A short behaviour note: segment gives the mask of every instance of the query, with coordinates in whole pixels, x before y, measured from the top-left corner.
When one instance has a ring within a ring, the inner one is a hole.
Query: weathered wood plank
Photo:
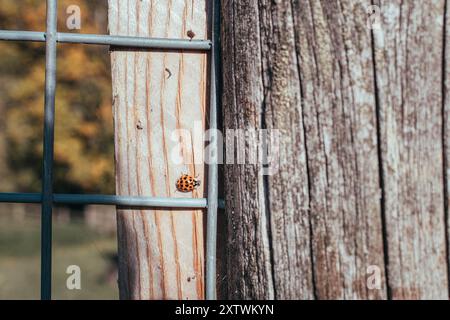
[[[385,280],[381,280],[379,289],[367,287],[368,268],[373,265],[379,268],[381,278],[384,279],[384,265],[380,197],[374,79],[370,31],[367,27],[366,10],[371,1],[350,1],[294,1],[294,8],[299,14],[295,19],[300,71],[302,86],[304,118],[310,182],[310,204],[317,297],[328,299],[363,299],[386,298]]]
[[[376,63],[376,76],[379,100],[381,149],[388,252],[388,275],[393,299],[448,299],[448,288],[444,216],[442,122],[442,81],[444,0],[422,1],[410,1],[390,0],[374,2],[381,7],[381,28],[374,31]]]
[[[184,172],[204,178],[203,146],[190,139],[179,139],[173,135],[176,129],[186,129],[192,138],[195,124],[202,134],[205,126],[206,84],[207,63],[206,54],[195,52],[187,53],[135,50],[112,50],[113,109],[114,113],[116,169],[116,192],[121,195],[163,196],[172,197],[204,197],[204,184],[192,194],[183,194],[176,192],[175,181]],[[119,285],[121,298],[130,299],[200,299],[204,297],[203,264],[203,210],[133,210],[118,208]],[[166,38],[188,38],[187,31],[192,30],[195,34],[195,39],[206,39],[207,22],[206,1],[175,0],[171,1],[141,0],[109,0],[109,30],[112,35],[148,36]],[[182,164],[177,164],[174,154],[183,158]],[[174,151],[177,142],[181,142],[181,151]]]
[[[239,299],[256,299],[275,298],[271,258],[271,249],[269,244],[270,222],[269,212],[265,205],[266,192],[262,177],[258,173],[260,166],[231,164],[224,167],[226,201],[228,221],[228,268],[227,272],[228,294],[230,298]],[[260,116],[264,95],[261,69],[261,52],[258,25],[258,8],[256,3],[252,1],[230,1],[224,0],[222,4],[223,25],[222,32],[223,68],[223,87],[224,129],[262,128]],[[296,294],[300,296],[308,296],[309,291],[300,289]],[[239,132],[236,138],[241,140],[246,139],[244,132]],[[309,232],[299,232],[300,237],[308,236]],[[292,281],[298,281],[299,277],[291,277]],[[249,156],[249,152],[245,150],[245,157]],[[227,163],[236,159],[226,159]],[[227,142],[226,149],[231,148]],[[229,130],[224,133],[229,136]],[[309,271],[305,268],[305,275]]]
[[[443,115],[443,137],[442,135],[444,150],[444,190],[445,192],[444,197],[445,201],[444,201],[447,226],[446,232],[447,236],[447,262],[450,266],[450,258],[449,254],[450,242],[450,169],[450,3],[446,0],[445,25],[445,34],[444,43],[445,47],[444,56],[444,71],[445,71],[443,80],[444,82],[444,101],[442,117]]]
[[[224,27],[222,31],[224,83],[224,128],[267,128],[283,130],[279,143],[280,167],[276,174],[265,177],[259,176],[260,166],[228,164],[225,168],[227,210],[229,219],[228,266],[229,296],[233,298],[324,299],[386,298],[386,289],[382,281],[380,290],[369,290],[366,285],[367,267],[377,265],[384,279],[384,269],[379,182],[373,66],[370,31],[366,28],[365,7],[354,9],[353,1],[299,1],[287,2],[261,1],[257,4],[251,1],[224,1],[222,6]],[[246,155],[251,151],[252,146],[248,143],[245,148]]]

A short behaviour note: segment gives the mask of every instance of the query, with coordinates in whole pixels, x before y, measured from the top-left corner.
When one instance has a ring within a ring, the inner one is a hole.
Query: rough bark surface
[[[389,285],[393,299],[448,299],[448,292],[445,221],[444,212],[443,137],[442,91],[443,85],[443,53],[445,1],[390,1],[379,2],[382,9],[380,21],[381,28],[373,30],[376,73],[379,103],[380,142],[384,195],[384,208],[386,219]]]
[[[113,103],[115,135],[116,176],[117,194],[124,195],[171,197],[204,197],[204,184],[193,193],[184,194],[176,192],[175,183],[183,172],[204,179],[203,142],[193,141],[194,126],[203,133],[205,125],[207,54],[196,52],[184,53],[125,49],[119,50],[113,49],[111,55],[112,61]],[[168,209],[154,210],[117,208],[119,264],[119,281],[120,297],[124,299],[200,299],[204,297],[204,283],[203,210],[172,210]],[[189,39],[188,31],[192,30],[196,39],[206,39],[207,24],[206,1],[175,0],[171,1],[142,0],[109,0],[109,29],[111,34],[150,37]],[[181,137],[173,133],[185,129],[188,134]],[[182,164],[178,164],[174,156],[180,156]],[[181,146],[180,152],[174,151],[179,142]]]
[[[444,19],[445,23],[444,28],[445,32],[444,65],[444,88],[443,92],[444,96],[443,115],[443,126],[444,158],[444,187],[445,195],[444,193],[445,214],[447,226],[446,230],[447,240],[447,262],[449,266],[449,272],[450,270],[450,257],[449,253],[450,241],[450,215],[449,217],[450,209],[450,2],[447,0],[445,7],[446,10]],[[448,274],[450,277],[450,272]]]
[[[229,164],[225,166],[225,185],[228,222],[228,294],[230,298],[327,299],[448,298],[444,200],[444,167],[448,169],[448,145],[445,165],[443,141],[448,139],[448,104],[443,103],[443,80],[444,0],[422,2],[330,0],[324,1],[293,0],[289,1],[243,1],[223,0],[222,5],[223,107],[225,129],[281,129],[282,133],[278,146],[280,165],[277,173],[267,176],[260,175],[261,165]],[[241,150],[248,158],[254,149],[247,136]],[[237,137],[246,137],[244,131],[239,131]],[[381,282],[372,282],[378,274]],[[377,21],[381,29],[373,29]]]

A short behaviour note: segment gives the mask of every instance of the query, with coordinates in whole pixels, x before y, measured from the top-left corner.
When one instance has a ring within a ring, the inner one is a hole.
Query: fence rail
[[[84,44],[105,45],[129,47],[140,48],[144,48],[178,50],[196,50],[209,51],[212,47],[212,42],[209,40],[196,40],[176,39],[152,38],[125,36],[115,36],[95,34],[84,34],[64,33],[56,32],[56,42],[63,43],[75,43]],[[9,41],[23,41],[46,42],[46,33],[42,32],[28,31],[0,30],[0,40]]]

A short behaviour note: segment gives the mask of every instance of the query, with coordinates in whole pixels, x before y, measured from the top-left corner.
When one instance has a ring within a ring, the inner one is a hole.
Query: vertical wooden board
[[[375,2],[381,9],[381,28],[373,30],[375,47],[376,65],[376,78],[379,96],[381,149],[388,251],[388,265],[389,283],[393,299],[448,299],[448,288],[444,215],[442,123],[442,72],[444,0],[416,1],[389,0]]]
[[[182,173],[197,175],[204,182],[204,169],[202,136],[205,126],[207,53],[112,48],[113,109],[114,113],[116,170],[116,192],[121,195],[204,198],[204,183],[195,192],[184,194],[176,191],[175,183]],[[203,210],[173,210],[169,208],[156,210],[118,208],[119,282],[121,299],[200,299],[204,297],[203,242]],[[195,34],[195,39],[207,39],[206,1],[175,0],[171,1],[141,0],[109,0],[109,30],[112,35],[189,39],[186,32],[191,29]],[[175,130],[186,130],[187,135],[177,135]],[[194,140],[195,131],[200,133],[200,140]]]
[[[345,299],[386,298],[383,249],[373,67],[370,30],[366,28],[365,6],[355,8],[354,1],[308,1],[278,2],[225,1],[222,6],[224,25],[222,32],[224,80],[224,127],[229,128],[264,128],[279,129],[283,132],[279,142],[280,168],[273,176],[260,177],[257,166],[229,165],[225,167],[228,218],[229,222],[229,295],[233,298],[260,298]],[[367,286],[367,267],[378,266],[382,282],[379,289],[370,290]],[[250,146],[245,146],[245,152],[250,152]]]
[[[445,47],[444,56],[444,70],[445,72],[443,76],[444,86],[444,100],[442,116],[443,116],[443,137],[442,135],[444,150],[444,189],[445,193],[444,195],[445,199],[444,203],[447,222],[447,227],[446,231],[447,237],[447,263],[450,264],[449,247],[450,249],[450,215],[449,217],[450,209],[450,3],[446,0],[445,24],[445,34],[444,43]]]
[[[377,145],[376,105],[370,30],[367,26],[366,10],[371,1],[301,1],[294,1],[296,41],[301,81],[310,197],[309,201],[313,248],[316,294],[318,299],[386,299],[386,294],[380,197],[380,188]],[[366,281],[375,267],[381,277],[380,287],[368,287]]]
[[[236,158],[230,159],[226,156],[227,165],[224,166],[226,202],[228,223],[227,277],[229,298],[236,299],[271,299],[275,298],[271,260],[271,249],[268,243],[269,233],[267,215],[264,204],[265,193],[261,178],[258,174],[259,166],[255,165],[236,164]],[[223,23],[221,37],[222,47],[223,89],[224,124],[226,139],[230,139],[230,129],[261,128],[259,114],[263,97],[262,80],[260,70],[260,48],[256,21],[258,17],[257,4],[251,1],[234,1],[224,0],[222,4]],[[245,141],[245,131],[239,131],[236,138]],[[244,145],[242,152],[248,157],[248,144]],[[232,143],[227,141],[225,145],[228,153]]]
[[[222,5],[223,18],[222,41],[224,84],[223,106],[224,110],[224,125],[226,129],[242,129],[236,135],[239,140],[247,142],[242,147],[248,164],[237,164],[237,159],[226,159],[225,174],[225,184],[228,225],[228,294],[231,299],[314,299],[314,294],[308,204],[308,181],[301,109],[300,83],[294,37],[292,11],[286,3],[277,5],[270,1],[224,1]],[[255,148],[254,140],[249,142],[247,134],[254,130],[280,130],[279,140],[272,141],[277,147],[272,149],[270,167],[274,169],[272,174],[264,176],[261,163],[251,164],[248,160]],[[230,134],[227,130],[227,157],[231,146]]]
[[[279,130],[279,141],[272,141],[277,146],[271,149],[271,173],[260,179],[265,192],[263,202],[270,224],[269,242],[272,252],[272,266],[275,298],[280,299],[314,299],[313,259],[311,249],[311,238],[308,185],[307,152],[305,145],[305,132],[303,124],[301,87],[294,26],[296,12],[289,3],[276,2],[269,0],[263,0],[258,3],[259,9],[258,22],[261,50],[261,73],[263,90],[261,110],[261,127],[273,130]],[[274,135],[276,131],[268,131]]]

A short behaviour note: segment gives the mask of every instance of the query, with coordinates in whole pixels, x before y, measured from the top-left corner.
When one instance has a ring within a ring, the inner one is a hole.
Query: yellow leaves
[[[66,137],[63,139],[55,139],[54,152],[54,160],[58,162],[71,164],[72,166],[76,164],[77,160],[81,160],[78,155],[83,153],[83,147],[80,140],[73,137]]]
[[[102,70],[102,66],[96,59],[89,56],[86,50],[85,51],[83,46],[73,45],[61,45],[61,50],[59,55],[58,64],[58,77],[60,80],[71,81],[81,81],[88,78],[92,76],[98,75]]]
[[[114,181],[113,179],[104,179],[111,176],[111,168],[114,164],[112,159],[108,159],[96,158],[95,160],[91,158],[93,165],[90,169],[88,178],[84,179],[82,185],[83,189],[88,190],[95,190],[98,185],[105,184],[104,182],[109,180]],[[104,185],[102,192],[108,194],[114,193],[114,184],[108,184]]]
[[[111,106],[111,100],[108,100],[103,103],[97,111],[97,115],[100,120],[105,123],[111,123],[112,119]]]
[[[114,192],[114,166],[110,71],[108,49],[103,47],[69,44],[59,44],[57,56],[57,85],[54,160],[55,164],[55,192],[69,192],[76,189],[85,192],[109,193]],[[0,42],[0,102],[4,107],[4,113],[0,115],[0,122],[5,128],[7,155],[0,155],[0,162],[13,163],[11,170],[17,178],[14,182],[14,190],[39,191],[41,168],[45,72],[45,58],[42,44],[30,43]],[[0,13],[0,25],[9,29],[43,30],[45,26],[45,1],[25,0],[1,0]],[[83,33],[104,33],[106,29],[106,2],[83,0],[58,0],[58,27],[60,32],[79,32],[66,29],[66,7],[75,4],[81,7]]]
[[[29,73],[24,76],[19,78],[15,81],[11,83],[9,90],[9,95],[11,99],[16,100],[30,99],[34,99],[38,96],[43,97],[44,93],[45,81],[45,67],[40,64],[32,65]]]
[[[15,2],[15,0],[3,0],[2,3],[2,14],[6,15],[13,16],[18,14],[19,8]]]
[[[27,30],[41,31],[45,30],[45,11],[46,13],[45,1],[27,0],[1,0],[0,17],[0,24],[2,29],[16,30],[20,29]]]
[[[24,116],[24,112],[23,108],[13,109],[9,110],[7,117],[8,121],[6,124],[6,132],[8,137],[15,142],[20,144],[22,142],[30,140],[34,136],[36,135],[36,129],[30,124],[29,117]]]
[[[27,29],[34,31],[45,31],[46,27],[45,28],[46,20],[46,8],[45,1],[37,1],[39,2],[34,1],[35,3],[34,8],[32,7],[22,8],[20,15],[22,20],[25,25]]]
[[[94,123],[83,123],[79,128],[78,130],[79,134],[89,139],[90,138],[94,138],[98,133],[99,129],[98,124]]]
[[[61,141],[55,141],[55,155],[56,169],[60,168],[69,168],[69,170],[63,169],[64,171],[63,177],[69,182],[76,182],[81,188],[87,192],[112,192],[109,186],[103,186],[102,190],[98,190],[98,186],[102,184],[102,181],[105,176],[111,176],[114,163],[113,157],[109,157],[99,154],[88,154],[79,139],[73,138],[69,138]]]

